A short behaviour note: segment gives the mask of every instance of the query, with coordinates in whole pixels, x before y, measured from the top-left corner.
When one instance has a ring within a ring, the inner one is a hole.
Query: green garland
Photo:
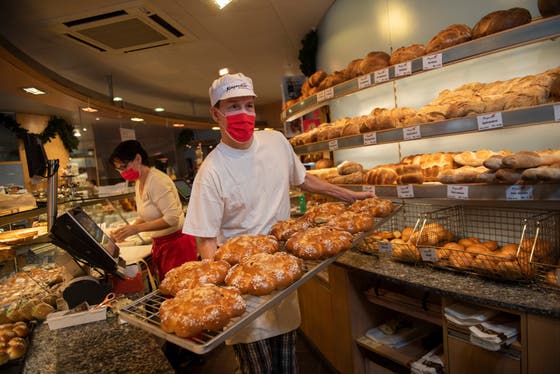
[[[65,120],[56,116],[52,116],[47,123],[47,125],[43,132],[39,136],[43,144],[49,142],[58,134],[65,148],[70,152],[78,148],[79,140],[74,134],[74,127]],[[24,128],[11,116],[0,113],[0,125],[12,131],[19,137],[28,132],[28,130]]]
[[[316,57],[318,46],[318,34],[316,30],[312,30],[306,34],[301,42],[303,47],[299,51],[300,71],[307,77],[311,76],[316,70]]]

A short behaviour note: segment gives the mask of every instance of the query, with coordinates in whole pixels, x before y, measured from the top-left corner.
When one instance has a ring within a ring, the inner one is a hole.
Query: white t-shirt
[[[148,232],[155,238],[170,234],[180,230],[183,225],[184,220],[184,216],[180,199],[174,183],[168,175],[153,167],[152,167],[147,175],[142,194],[140,192],[139,185],[139,181],[135,181],[135,196],[138,216],[144,221],[147,222],[155,220],[162,217],[170,226],[169,228],[157,231]]]
[[[255,132],[251,146],[245,150],[238,150],[221,143],[205,159],[194,181],[185,221],[183,232],[197,237],[217,237],[219,245],[230,238],[245,234],[267,234],[273,224],[280,220],[286,220],[290,215],[289,188],[293,186],[301,185],[305,179],[305,169],[293,151],[291,146],[283,135],[276,131]],[[279,335],[296,329],[301,323],[296,291],[275,307],[264,313],[248,326],[234,335],[227,343],[248,343]]]

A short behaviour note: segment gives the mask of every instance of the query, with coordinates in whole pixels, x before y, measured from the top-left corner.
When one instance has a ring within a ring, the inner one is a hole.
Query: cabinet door
[[[560,369],[560,319],[554,318],[550,318],[529,314],[527,320],[528,325],[527,329],[528,339],[528,373],[558,373]]]
[[[494,352],[486,350],[454,337],[448,335],[448,349],[449,365],[448,372],[451,374],[460,374],[483,373],[487,374],[500,373],[516,374],[521,372],[521,361],[498,352]]]

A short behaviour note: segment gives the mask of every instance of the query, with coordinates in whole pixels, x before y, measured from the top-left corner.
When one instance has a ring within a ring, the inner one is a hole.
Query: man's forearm
[[[202,259],[213,259],[217,248],[217,238],[210,238],[196,237],[197,248],[198,252]]]
[[[346,202],[354,202],[354,201],[371,197],[375,197],[375,194],[371,192],[353,191],[329,183],[313,175],[307,174],[305,178],[304,183],[297,187],[308,192],[324,194]]]

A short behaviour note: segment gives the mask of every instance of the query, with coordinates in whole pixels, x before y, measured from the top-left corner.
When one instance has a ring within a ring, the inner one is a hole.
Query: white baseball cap
[[[234,97],[251,96],[256,97],[256,94],[254,93],[252,79],[240,73],[236,74],[227,74],[215,80],[209,89],[209,94],[211,102],[211,106],[214,106],[218,101]]]

